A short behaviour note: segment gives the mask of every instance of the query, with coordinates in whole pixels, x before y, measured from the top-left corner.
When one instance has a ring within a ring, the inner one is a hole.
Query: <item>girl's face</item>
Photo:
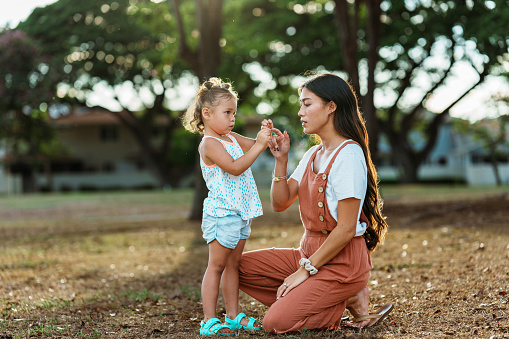
[[[298,114],[301,120],[304,133],[309,134],[319,134],[323,127],[327,125],[331,121],[332,115],[328,115],[331,113],[330,104],[324,104],[323,100],[311,91],[304,87],[301,92],[300,98],[301,106]]]
[[[218,105],[213,107],[209,109],[208,116],[206,114],[204,122],[206,127],[212,132],[219,135],[225,135],[231,132],[235,124],[235,117],[237,109],[237,100],[233,97],[229,97],[231,98],[221,100]]]

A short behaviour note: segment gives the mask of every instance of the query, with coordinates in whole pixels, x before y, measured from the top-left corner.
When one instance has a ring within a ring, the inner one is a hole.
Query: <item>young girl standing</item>
[[[207,268],[203,278],[201,291],[204,316],[200,331],[200,335],[233,335],[237,329],[258,330],[262,328],[254,318],[247,318],[245,314],[238,312],[238,296],[239,286],[238,267],[245,243],[250,234],[251,219],[262,214],[262,207],[250,167],[261,152],[267,148],[271,135],[271,129],[263,126],[257,136],[256,140],[244,137],[232,131],[235,123],[238,96],[229,83],[224,82],[218,78],[211,78],[201,85],[194,102],[188,109],[184,118],[184,128],[204,135],[199,147],[201,171],[210,193],[204,201],[202,225],[203,236],[209,246],[209,259]],[[216,306],[221,282],[226,311],[225,324],[216,317]]]

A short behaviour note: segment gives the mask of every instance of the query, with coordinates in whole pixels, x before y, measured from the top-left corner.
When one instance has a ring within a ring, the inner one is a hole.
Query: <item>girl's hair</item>
[[[368,172],[367,176],[368,178],[366,195],[362,209],[369,221],[369,224],[364,236],[368,249],[372,252],[379,243],[383,242],[388,226],[385,219],[382,215],[382,210],[383,202],[379,194],[377,173],[371,158],[369,147],[369,141],[364,119],[359,109],[356,96],[351,86],[341,78],[331,73],[317,74],[304,83],[299,89],[299,93],[306,88],[322,99],[325,105],[333,100],[337,107],[334,113],[334,125],[337,132],[341,135],[349,139],[356,141],[361,147],[364,154]]]
[[[204,129],[204,125],[202,117],[202,110],[204,107],[211,108],[218,105],[222,100],[232,98],[238,99],[238,94],[233,89],[231,83],[227,82],[223,82],[220,78],[215,77],[211,77],[201,85],[197,93],[193,102],[189,107],[183,117],[183,126],[188,130],[194,133],[198,132],[198,133],[203,134]]]

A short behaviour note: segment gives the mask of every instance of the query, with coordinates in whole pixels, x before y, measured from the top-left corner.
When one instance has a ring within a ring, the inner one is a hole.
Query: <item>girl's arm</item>
[[[244,152],[248,152],[253,146],[256,142],[256,140],[251,138],[246,137],[234,132],[230,132],[235,138]]]
[[[356,233],[357,218],[360,205],[360,200],[355,198],[348,198],[343,200],[338,201],[338,223],[318,250],[308,258],[313,266],[318,269],[324,265],[332,259],[349,243]],[[294,273],[285,279],[284,283],[288,285],[288,288],[280,287],[277,293],[277,297],[283,296],[304,281],[310,276],[308,271],[301,267]]]
[[[246,137],[234,132],[231,132],[237,140],[243,151],[245,152],[249,151],[254,144],[255,144],[256,140],[251,138]],[[261,124],[261,128],[267,128],[271,129],[273,128],[273,124],[271,120],[269,119],[264,119]]]
[[[220,141],[212,138],[207,138],[203,141],[200,152],[206,164],[215,164],[226,172],[236,176],[240,175],[250,167],[262,151],[266,148],[270,138],[271,131],[268,129],[262,129],[258,134],[255,144],[243,155],[239,158],[235,159],[227,152]]]

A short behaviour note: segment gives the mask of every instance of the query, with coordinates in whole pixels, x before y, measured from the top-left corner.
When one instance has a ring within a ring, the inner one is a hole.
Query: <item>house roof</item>
[[[127,117],[127,113],[123,111],[119,112],[112,112],[101,108],[97,108],[79,107],[81,108],[73,109],[69,114],[63,115],[51,121],[57,126],[74,126],[78,125],[83,126],[112,125],[120,125],[121,123],[120,119],[114,115],[123,115]]]
[[[127,111],[113,112],[100,107],[80,107],[72,110],[68,114],[62,115],[55,119],[52,119],[52,123],[57,127],[80,126],[93,126],[116,125],[121,125],[122,122],[120,116],[127,120],[131,120],[132,116]],[[170,120],[168,116],[164,116],[158,115],[155,121],[157,125],[164,126],[169,124]]]

